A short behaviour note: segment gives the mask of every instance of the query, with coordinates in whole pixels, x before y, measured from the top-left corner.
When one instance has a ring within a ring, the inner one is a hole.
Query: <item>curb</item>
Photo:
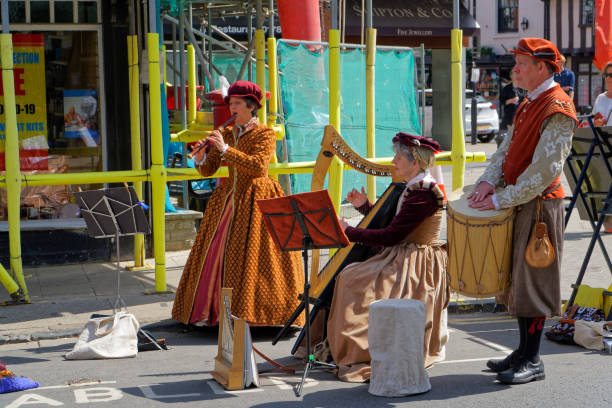
[[[461,300],[450,302],[447,309],[450,314],[465,314],[478,312],[491,313],[507,312],[505,305],[501,304],[496,304],[494,299],[469,300]],[[78,337],[84,329],[80,328],[78,329],[42,332],[38,332],[30,334],[4,335],[0,335],[0,345],[22,343],[43,340],[47,340]],[[166,319],[161,321],[141,325],[141,329],[148,330],[160,330],[175,329],[183,326],[181,323],[171,319]]]
[[[30,334],[0,335],[0,345],[11,344],[24,343],[42,340],[47,340],[78,337],[83,332],[83,327],[78,329],[64,330],[42,332],[38,332]],[[171,319],[167,319],[159,322],[155,322],[141,325],[141,329],[150,330],[159,330],[176,328],[182,325],[181,323]]]
[[[506,312],[507,310],[506,305],[496,303],[494,298],[486,298],[488,299],[465,300],[459,300],[454,302],[450,302],[447,309],[449,313],[462,314],[478,312],[491,313],[497,313]]]
[[[75,337],[79,336],[83,329],[74,329],[72,330],[53,331],[45,332],[38,332],[30,334],[6,335],[0,336],[0,345],[9,344],[20,343],[24,343],[34,341],[55,339]]]

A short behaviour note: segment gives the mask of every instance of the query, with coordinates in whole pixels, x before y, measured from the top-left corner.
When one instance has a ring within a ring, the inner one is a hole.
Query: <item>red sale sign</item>
[[[13,34],[13,51],[15,102],[19,140],[20,162],[21,171],[40,170],[46,170],[48,166],[47,117],[44,48],[44,34]],[[0,77],[0,171],[5,171],[5,143],[6,139],[5,124],[4,89],[1,76]]]

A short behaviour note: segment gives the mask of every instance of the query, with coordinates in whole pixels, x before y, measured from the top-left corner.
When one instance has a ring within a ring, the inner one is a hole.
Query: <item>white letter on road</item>
[[[122,392],[118,389],[106,387],[97,387],[99,388],[79,389],[74,389],[75,399],[76,403],[83,404],[81,403],[98,402],[105,402],[110,401],[117,400],[122,398]]]
[[[41,396],[37,394],[25,394],[27,395],[22,395],[13,402],[5,407],[8,408],[16,408],[20,407],[24,405],[41,404],[46,404],[52,406],[60,406],[64,405],[63,403],[46,397]]]

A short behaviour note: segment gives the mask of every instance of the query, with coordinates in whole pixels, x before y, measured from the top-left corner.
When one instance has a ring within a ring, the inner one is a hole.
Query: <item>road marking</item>
[[[162,395],[156,393],[150,386],[146,385],[138,386],[138,387],[146,398],[151,399],[177,398],[197,397],[203,395],[199,393],[180,394]]]
[[[112,388],[106,387],[96,387],[98,388],[76,389],[72,392],[74,392],[75,401],[77,404],[81,404],[97,402],[106,402],[120,400],[123,396],[123,392],[119,389]]]
[[[302,377],[283,377],[285,378],[270,376],[260,376],[260,388],[252,388],[241,390],[228,391],[214,380],[206,381],[215,395],[222,395],[227,394],[238,395],[246,393],[263,392],[265,388],[271,388],[263,385],[263,381],[269,381],[272,385],[281,390],[288,390],[292,389],[300,383]],[[312,387],[318,385],[319,381],[308,378],[307,377],[304,383],[304,388]]]
[[[468,339],[476,343],[481,344],[488,347],[498,351],[505,352],[512,352],[512,349],[510,349],[502,345],[488,341],[480,339],[472,338]]]
[[[41,387],[35,388],[38,390],[52,389],[69,388],[74,387],[87,386],[105,384],[114,384],[118,382],[116,381],[93,381],[95,382],[90,382],[73,384],[69,384],[50,386]]]
[[[241,390],[229,391],[224,388],[214,380],[208,380],[207,382],[214,394],[218,395],[229,394],[238,395],[247,393],[262,392],[265,390],[262,388],[257,388],[247,389]]]
[[[452,364],[459,363],[474,362],[487,361],[491,359],[495,359],[500,358],[500,356],[497,356],[493,357],[487,357],[470,359],[454,360],[447,361],[443,361],[436,363],[435,364],[435,365],[442,364]],[[511,353],[506,353],[509,354]]]
[[[448,322],[449,325],[458,326],[470,325],[485,324],[492,324],[507,323],[516,319],[502,318],[495,319],[489,318],[488,319],[482,318],[474,318],[472,319],[449,319]]]
[[[466,331],[461,331],[462,333],[469,334],[491,333],[494,332],[514,332],[520,330],[517,328],[513,328],[509,329],[498,329],[486,330]]]
[[[287,377],[283,378],[279,377],[270,376],[265,378],[282,390],[292,389],[296,386],[301,382],[301,377]],[[304,388],[315,386],[319,384],[319,381],[306,377],[304,384]],[[289,379],[293,381],[290,382],[286,381]]]

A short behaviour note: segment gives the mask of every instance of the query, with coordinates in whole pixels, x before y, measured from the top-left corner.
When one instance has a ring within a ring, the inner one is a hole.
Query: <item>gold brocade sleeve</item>
[[[498,202],[501,208],[508,208],[529,202],[544,191],[562,172],[564,163],[570,151],[572,138],[576,124],[573,119],[561,113],[557,113],[552,115],[543,122],[540,139],[536,147],[531,163],[517,179],[516,184],[507,186],[497,193]]]
[[[240,150],[229,146],[223,157],[225,160],[238,168],[240,172],[247,174],[253,177],[265,177],[268,173],[268,166],[273,152],[275,148],[275,135],[273,130],[268,128],[261,128],[252,132],[248,136],[248,140],[240,140],[241,145]]]

